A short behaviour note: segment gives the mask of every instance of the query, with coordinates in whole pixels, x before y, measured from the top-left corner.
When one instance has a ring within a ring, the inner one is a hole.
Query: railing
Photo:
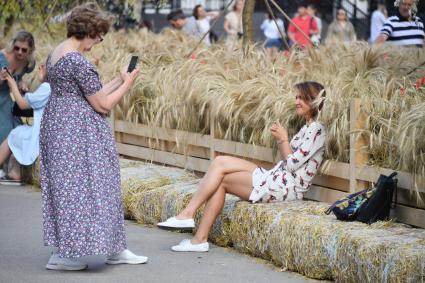
[[[119,154],[126,156],[189,169],[201,172],[206,172],[211,161],[216,155],[223,154],[237,156],[250,160],[269,169],[279,158],[271,148],[218,139],[214,136],[215,122],[211,118],[210,135],[205,135],[171,129],[153,127],[146,125],[136,124],[114,119],[112,114],[111,119],[111,126],[115,134]],[[368,155],[359,149],[365,147],[366,140],[354,134],[365,125],[362,111],[358,100],[354,100],[351,104],[350,111],[350,162],[346,163],[328,160],[323,163],[319,174],[314,178],[313,185],[306,195],[306,198],[330,203],[348,194],[362,189],[370,183],[376,181],[380,174],[390,174],[393,170],[366,165]],[[398,172],[399,188],[397,196],[397,206],[392,210],[392,214],[401,222],[425,228],[425,203],[417,198],[417,194],[424,199],[425,195],[425,176],[414,176],[405,172]],[[418,187],[417,192],[413,193],[413,187]]]
[[[182,9],[185,14],[192,14],[192,10],[197,4],[201,4],[206,10],[221,10],[225,7],[228,2],[225,0],[171,0],[162,6],[156,5],[156,1],[148,1],[144,3],[142,10],[143,13],[164,13],[165,10],[167,13],[171,10],[178,9]]]

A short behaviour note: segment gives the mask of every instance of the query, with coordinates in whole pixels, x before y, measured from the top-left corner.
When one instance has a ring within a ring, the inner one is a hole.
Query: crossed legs
[[[252,190],[252,173],[257,166],[256,164],[242,159],[228,156],[218,156],[212,162],[206,174],[200,182],[198,191],[194,195],[187,207],[176,216],[177,219],[184,219],[193,218],[196,211],[200,206],[206,203],[203,216],[196,233],[191,242],[195,244],[207,242],[209,232],[216,218],[221,211],[224,205],[226,192],[237,196],[244,200],[248,200]]]

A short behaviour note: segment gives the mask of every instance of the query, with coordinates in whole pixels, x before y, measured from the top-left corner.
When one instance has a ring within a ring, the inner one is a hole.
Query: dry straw
[[[101,45],[96,46],[90,54],[90,60],[96,63],[102,79],[106,81],[117,75],[120,69],[127,64],[131,54],[139,54],[141,61],[141,73],[131,91],[123,99],[117,108],[116,117],[127,121],[199,133],[209,133],[210,117],[214,117],[217,124],[216,135],[220,138],[266,146],[274,146],[274,140],[269,131],[270,125],[277,120],[290,129],[290,134],[295,133],[303,123],[295,116],[293,85],[304,80],[315,80],[325,85],[327,93],[325,106],[320,116],[327,129],[327,139],[326,150],[327,158],[347,162],[349,158],[349,106],[352,98],[361,98],[363,110],[367,117],[367,127],[363,132],[371,143],[366,150],[370,154],[369,164],[424,175],[425,169],[424,120],[425,86],[415,88],[415,82],[425,75],[425,68],[419,68],[410,75],[406,75],[421,62],[425,61],[425,48],[396,48],[385,45],[370,47],[364,42],[356,42],[349,44],[332,44],[318,48],[278,55],[274,62],[268,62],[259,46],[252,46],[243,51],[239,49],[230,50],[222,45],[216,45],[210,48],[202,46],[193,54],[186,54],[196,42],[181,33],[167,29],[158,35],[143,30],[127,33],[109,33]],[[36,58],[40,63],[61,39],[41,33],[36,35],[37,41]],[[35,82],[35,74],[31,78]],[[184,143],[183,137],[179,142]]]

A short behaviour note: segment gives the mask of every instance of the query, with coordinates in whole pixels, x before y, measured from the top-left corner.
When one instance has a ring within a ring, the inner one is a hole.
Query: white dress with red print
[[[307,192],[312,181],[323,159],[325,146],[325,127],[320,122],[313,122],[308,125],[304,125],[298,133],[293,138],[290,143],[293,153],[287,156],[287,160],[279,161],[275,167],[269,170],[259,167],[255,169],[252,175],[253,189],[249,199],[253,202],[273,202],[295,200],[303,198],[303,193]]]

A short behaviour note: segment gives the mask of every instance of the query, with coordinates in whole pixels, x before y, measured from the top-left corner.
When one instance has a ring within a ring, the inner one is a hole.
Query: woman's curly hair
[[[110,27],[111,23],[110,18],[107,14],[100,10],[96,3],[88,3],[75,7],[67,19],[67,38],[74,37],[80,40],[86,37],[95,38],[100,35],[103,35],[107,33]]]

